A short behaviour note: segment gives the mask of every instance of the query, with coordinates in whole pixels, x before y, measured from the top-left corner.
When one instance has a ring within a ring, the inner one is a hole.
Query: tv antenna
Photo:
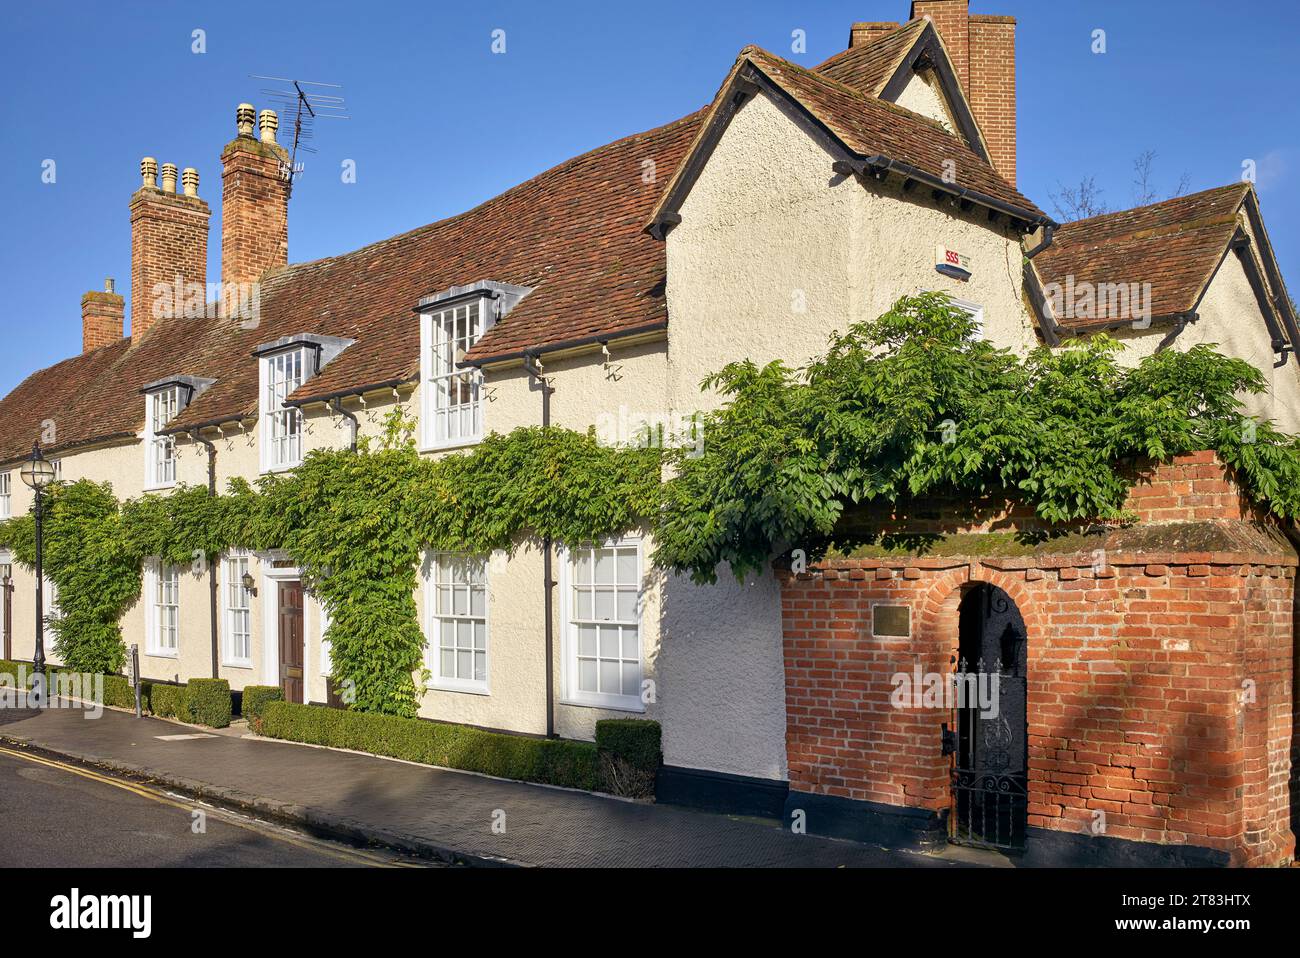
[[[290,88],[263,88],[260,92],[278,106],[280,114],[287,119],[291,112],[294,117],[293,138],[288,169],[282,169],[291,196],[294,180],[305,168],[296,160],[299,149],[308,154],[318,152],[307,142],[314,139],[314,122],[321,118],[349,119],[341,92],[332,94],[315,90],[303,90],[304,87],[323,88],[342,91],[340,84],[256,75],[250,78],[288,84]]]

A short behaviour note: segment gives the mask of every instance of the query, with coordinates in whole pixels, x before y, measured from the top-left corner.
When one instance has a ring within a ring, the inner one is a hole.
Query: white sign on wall
[[[968,256],[943,244],[937,244],[936,249],[936,270],[945,275],[964,281],[969,280],[972,274],[972,263]]]

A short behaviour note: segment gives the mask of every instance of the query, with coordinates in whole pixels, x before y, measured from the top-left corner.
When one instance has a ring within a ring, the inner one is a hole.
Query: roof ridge
[[[1239,189],[1243,191],[1243,199],[1250,189],[1250,183],[1237,182],[1169,198],[1153,203],[1099,214],[1062,224],[1062,226],[1071,228],[1095,223],[1099,221],[1173,205],[1182,202],[1186,202],[1216,193]]]
[[[896,39],[900,33],[919,24],[927,22],[925,17],[909,20],[899,24],[895,29],[882,33],[867,43],[845,49],[840,51],[813,67],[813,71],[819,72],[828,66],[838,63],[852,55],[858,55],[882,44],[886,41]]]
[[[747,45],[742,51],[742,55],[748,50],[755,50],[783,65],[788,65],[815,82],[833,87],[838,91],[872,105],[877,105],[907,118],[920,121],[959,142],[963,142],[938,121],[875,95],[867,93],[857,88],[781,57],[756,45]]]

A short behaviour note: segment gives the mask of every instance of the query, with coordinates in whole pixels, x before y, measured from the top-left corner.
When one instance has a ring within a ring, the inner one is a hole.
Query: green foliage
[[[661,725],[649,719],[598,719],[595,730],[595,741],[598,749],[609,752],[639,766],[657,769],[661,758]]]
[[[178,707],[178,717],[189,722],[213,728],[224,728],[229,726],[232,713],[232,699],[228,681],[224,679],[202,678],[190,679]]]
[[[1133,467],[1146,457],[1159,461],[1210,447],[1238,470],[1244,489],[1280,517],[1300,516],[1300,445],[1296,439],[1243,415],[1239,396],[1265,390],[1262,374],[1248,363],[1224,357],[1208,346],[1154,354],[1129,371],[1115,359],[1120,344],[1101,335],[1057,350],[1040,349],[1023,359],[980,339],[972,319],[940,293],[901,298],[888,313],[833,337],[827,353],[797,371],[775,362],[761,368],[750,362],[732,363],[704,383],[724,395],[725,405],[706,417],[703,456],[675,449],[667,456],[673,476],[665,485],[656,535],[656,565],[713,582],[719,563],[727,563],[738,577],[763,568],[771,556],[799,546],[813,556],[824,548],[846,507],[875,500],[894,502],[924,495],[963,497],[1003,496],[1027,502],[1049,522],[1122,518]]]
[[[597,750],[591,743],[535,738],[484,731],[476,728],[395,716],[370,714],[281,701],[268,702],[262,713],[262,734],[279,739],[351,749],[423,763],[478,772],[504,778],[592,790],[599,786]]]
[[[49,488],[45,497],[43,566],[47,577],[58,589],[57,604],[46,594],[48,620],[53,634],[53,652],[72,670],[91,673],[117,673],[123,668],[126,654],[117,621],[138,597],[140,589],[139,562],[123,545],[120,508],[108,485],[82,481],[70,484],[57,483]],[[6,538],[19,562],[30,567],[35,561],[35,524],[32,515],[15,517],[6,523]]]
[[[118,505],[108,486],[82,481],[53,488],[45,537],[47,574],[59,587],[56,652],[73,667],[92,672],[119,672],[126,656],[118,621],[140,594],[142,564],[148,557],[199,569],[232,546],[284,550],[301,569],[305,586],[328,608],[334,685],[350,690],[357,711],[412,716],[417,713],[424,641],[413,598],[423,552],[428,548],[479,553],[512,548],[530,537],[572,543],[614,535],[654,514],[660,463],[654,450],[616,450],[600,446],[592,436],[556,429],[519,429],[507,436],[492,435],[471,452],[434,461],[420,457],[412,444],[413,423],[397,409],[388,417],[379,443],[363,437],[357,450],[313,450],[293,473],[261,477],[255,489],[243,480],[231,481],[226,495],[210,496],[204,487],[180,487],[168,495],[149,494]],[[0,524],[0,538],[27,567],[34,563],[34,528],[30,515]]]
[[[661,728],[658,722],[641,719],[608,719],[596,721],[595,740],[600,761],[603,789],[615,794],[633,797],[648,797],[654,794],[654,785],[661,759]]]
[[[1300,440],[1243,415],[1239,397],[1266,389],[1259,371],[1204,346],[1155,354],[1129,370],[1117,362],[1118,343],[1101,336],[1019,358],[980,339],[970,317],[938,293],[902,298],[885,315],[833,336],[826,353],[803,368],[735,362],[705,381],[725,402],[702,420],[704,449],[604,448],[589,434],[554,428],[525,428],[489,437],[469,451],[433,460],[416,453],[412,421],[395,408],[378,443],[362,438],[357,449],[315,450],[291,473],[231,482],[224,496],[194,486],[118,503],[107,485],[82,481],[50,488],[45,566],[60,595],[53,621],[56,655],[79,671],[115,673],[124,665],[120,617],[139,598],[142,562],[152,556],[201,570],[227,548],[283,549],[301,569],[306,586],[330,613],[332,679],[359,712],[411,717],[419,710],[424,640],[413,598],[423,555],[430,549],[484,554],[546,539],[571,546],[641,528],[654,533],[656,566],[711,582],[724,562],[739,577],[764,568],[772,556],[798,546],[814,557],[829,541],[846,507],[926,496],[1018,498],[1053,523],[1122,518],[1134,466],[1206,448],[1216,450],[1255,499],[1280,517],[1300,517]],[[34,524],[29,514],[0,523],[0,539],[26,567],[34,562]],[[179,707],[164,690],[162,708]]]
[[[156,683],[151,686],[150,693],[150,712],[154,715],[160,717],[181,717],[184,706],[185,687],[181,686]]]
[[[249,685],[243,689],[241,699],[241,714],[249,723],[251,729],[255,732],[261,732],[261,718],[267,704],[273,701],[283,701],[283,692],[280,686],[269,686]]]

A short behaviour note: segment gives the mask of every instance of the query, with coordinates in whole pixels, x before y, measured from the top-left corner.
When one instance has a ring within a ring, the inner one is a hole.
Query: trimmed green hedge
[[[180,717],[185,691],[185,686],[168,685],[159,683],[152,686],[150,692],[150,710],[153,715],[161,717]]]
[[[597,791],[602,784],[596,747],[593,743],[535,738],[486,731],[466,726],[278,701],[268,702],[262,712],[262,734],[279,739],[338,747],[518,780]]]
[[[661,756],[661,728],[658,722],[642,719],[602,719],[596,723],[595,740],[598,749],[615,755],[636,766],[653,770],[659,767]]]
[[[595,737],[604,789],[614,794],[632,797],[647,797],[653,795],[655,782],[661,759],[661,728],[658,722],[642,719],[625,718],[600,720],[596,724]]]
[[[120,675],[103,675],[103,705],[134,710],[135,701],[133,688],[127,677]],[[30,678],[32,667],[30,662],[0,660],[0,672],[13,676],[16,680],[20,666]],[[149,711],[149,691],[152,683],[144,679],[141,684],[141,701],[143,710]],[[53,688],[53,681],[58,674],[72,671],[56,666],[49,666],[47,670],[47,679]],[[83,689],[83,694],[94,690]]]
[[[283,700],[283,689],[278,686],[268,686],[250,685],[243,688],[241,713],[249,723],[251,729],[255,732],[261,732],[261,719],[265,708],[270,702]]]
[[[213,728],[223,728],[229,726],[232,714],[232,699],[228,681],[224,679],[202,678],[193,678],[186,686],[178,716],[187,721]]]

